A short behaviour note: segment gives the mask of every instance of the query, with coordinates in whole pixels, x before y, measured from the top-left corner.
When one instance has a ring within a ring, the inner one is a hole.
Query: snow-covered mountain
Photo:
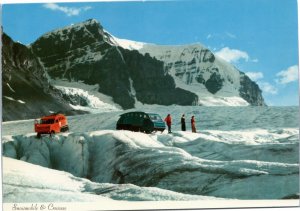
[[[233,66],[218,58],[206,48],[199,44],[180,46],[162,46],[131,41],[117,38],[105,31],[98,21],[92,19],[46,33],[31,45],[32,52],[39,57],[52,79],[66,79],[70,81],[81,81],[86,84],[93,85],[99,85],[99,92],[112,97],[114,102],[126,109],[135,107],[136,103],[169,105],[173,104],[184,105],[265,105],[261,92],[257,84]]]
[[[133,50],[137,50],[144,55],[149,54],[159,60],[164,62],[164,70],[173,77],[176,83],[176,86],[196,93],[199,98],[199,104],[202,105],[256,105],[265,105],[261,92],[257,84],[249,79],[245,74],[237,69],[237,68],[216,56],[206,47],[199,43],[187,45],[175,46],[166,46],[137,42],[113,37],[113,41],[118,45],[126,49]]]
[[[31,49],[40,59],[46,68],[46,70],[53,79],[60,79],[64,78],[70,81],[82,81],[86,84],[93,85],[98,84],[100,92],[113,98],[114,102],[120,105],[125,109],[134,107],[135,99],[143,103],[152,104],[156,103],[166,105],[174,104],[187,105],[196,104],[198,100],[197,96],[191,92],[175,87],[175,83],[172,77],[164,73],[163,67],[163,63],[149,56],[145,56],[136,51],[131,51],[117,46],[111,42],[109,34],[105,32],[100,24],[94,20],[88,20],[88,21],[50,32],[44,35],[31,45]]]
[[[51,111],[55,112],[60,111],[69,114],[79,113],[70,107],[68,102],[63,99],[59,91],[50,85],[48,75],[37,57],[25,46],[19,43],[14,42],[10,37],[3,33],[2,36],[2,42],[3,46],[2,51],[2,85],[3,95],[2,97],[3,101],[2,112],[4,121],[11,120],[32,118],[47,114]]]

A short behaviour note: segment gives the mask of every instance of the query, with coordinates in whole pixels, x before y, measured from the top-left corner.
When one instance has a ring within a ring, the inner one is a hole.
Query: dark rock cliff
[[[261,91],[258,85],[254,82],[244,73],[240,72],[240,80],[241,86],[239,92],[240,92],[240,96],[243,98],[252,105],[259,106],[265,106],[264,100],[261,94]]]
[[[49,111],[57,112],[59,111],[68,114],[73,114],[72,108],[63,100],[58,90],[57,90],[50,85],[43,67],[38,60],[27,47],[19,43],[14,42],[10,37],[3,33],[2,36],[2,92],[2,97],[3,103],[2,110],[2,114],[3,121],[36,118],[49,114]]]

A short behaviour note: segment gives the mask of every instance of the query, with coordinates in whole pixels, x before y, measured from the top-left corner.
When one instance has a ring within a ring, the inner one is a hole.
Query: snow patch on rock
[[[99,86],[97,85],[87,85],[82,82],[70,82],[62,80],[54,80],[56,81],[52,81],[52,82],[56,88],[60,90],[64,94],[70,97],[71,98],[77,98],[79,102],[80,100],[84,101],[85,106],[80,105],[80,103],[76,104],[76,102],[71,103],[70,106],[77,110],[82,110],[87,111],[91,113],[99,113],[106,112],[117,111],[121,110],[120,106],[114,103],[111,97],[105,95],[98,92]]]
[[[125,39],[121,39],[114,36],[110,35],[112,39],[112,41],[114,44],[119,46],[125,49],[132,50],[139,50],[143,48],[146,43],[134,41],[129,40]]]

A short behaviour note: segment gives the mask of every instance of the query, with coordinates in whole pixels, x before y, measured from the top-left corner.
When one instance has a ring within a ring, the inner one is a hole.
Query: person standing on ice
[[[191,117],[191,122],[192,132],[195,133],[196,133],[196,129],[194,116]]]
[[[181,127],[182,131],[186,131],[185,117],[185,114],[183,114],[181,118]]]
[[[168,127],[168,133],[171,133],[171,125],[172,121],[171,116],[172,115],[168,114],[164,121],[165,121]]]

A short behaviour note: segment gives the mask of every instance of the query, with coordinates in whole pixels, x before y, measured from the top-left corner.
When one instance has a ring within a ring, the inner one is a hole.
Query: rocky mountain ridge
[[[2,117],[3,121],[25,119],[36,118],[50,113],[59,111],[68,114],[75,114],[80,112],[74,111],[62,97],[60,92],[52,86],[50,85],[48,76],[37,57],[25,46],[19,43],[14,42],[9,36],[4,33],[2,35],[2,98],[3,102],[2,109]]]
[[[92,85],[99,84],[99,92],[113,97],[114,102],[120,105],[125,109],[134,107],[136,100],[143,103],[169,105],[173,104],[186,105],[196,104],[198,100],[197,96],[193,93],[176,87],[173,78],[169,75],[164,73],[162,62],[153,58],[148,55],[143,55],[136,51],[128,50],[116,45],[111,41],[110,36],[97,21],[92,19],[82,23],[50,32],[41,37],[31,45],[32,52],[40,58],[51,78],[56,79],[66,79],[70,81],[81,81],[86,84]]]
[[[87,84],[99,84],[99,92],[112,96],[115,102],[121,105],[124,109],[133,108],[136,101],[147,104],[154,104],[169,105],[173,104],[184,105],[209,105],[209,100],[216,103],[212,105],[265,105],[261,92],[257,84],[249,79],[246,75],[233,66],[218,58],[208,49],[199,44],[180,46],[162,46],[119,39],[104,30],[97,20],[91,19],[84,22],[46,33],[31,45],[32,50],[41,60],[50,76],[54,79],[67,79],[71,81],[82,81]]]

